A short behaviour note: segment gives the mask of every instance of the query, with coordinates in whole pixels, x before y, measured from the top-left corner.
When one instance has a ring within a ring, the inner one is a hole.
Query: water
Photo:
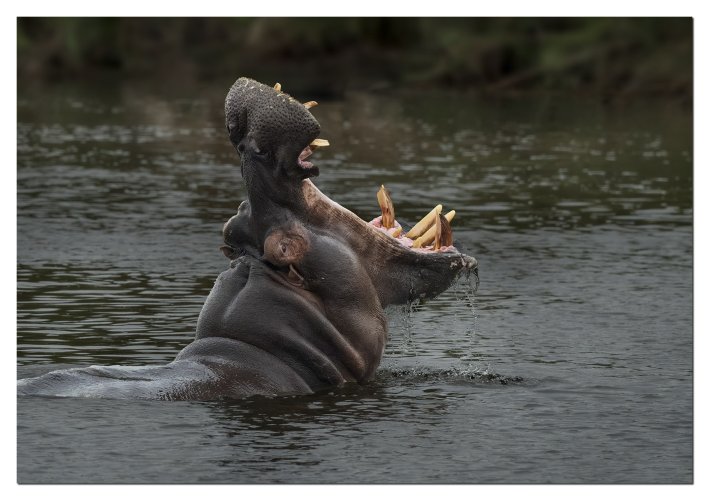
[[[367,220],[377,214],[376,191],[381,182],[391,190],[399,218],[411,224],[439,202],[459,213],[453,224],[455,243],[480,260],[480,286],[473,295],[465,282],[432,301],[389,312],[391,340],[375,382],[305,397],[209,402],[176,402],[27,398],[18,399],[18,481],[25,483],[263,482],[626,483],[687,483],[693,481],[692,200],[691,112],[669,103],[646,102],[605,107],[570,97],[484,99],[462,94],[361,94],[321,104],[314,112],[332,146],[315,155],[322,174],[315,182],[326,193]],[[166,364],[191,340],[200,308],[218,274],[228,263],[219,250],[221,225],[233,214],[245,194],[223,126],[222,99],[230,82],[189,90],[127,86],[67,86],[21,90],[18,105],[18,377],[34,376],[58,368],[103,364]]]

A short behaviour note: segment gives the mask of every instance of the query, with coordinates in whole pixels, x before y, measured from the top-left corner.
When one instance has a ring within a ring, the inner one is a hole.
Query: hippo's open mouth
[[[375,228],[390,237],[396,242],[406,248],[424,253],[437,252],[458,252],[452,243],[452,232],[450,224],[456,214],[455,210],[450,211],[443,216],[442,212],[442,205],[438,205],[409,230],[405,232],[402,226],[395,218],[394,204],[389,192],[382,185],[377,194],[377,199],[383,214],[368,222],[368,226]],[[306,160],[320,147],[329,146],[329,141],[322,139],[315,139],[309,145],[305,147],[299,155],[297,161],[299,167],[305,170],[313,169],[313,163]]]
[[[455,209],[443,215],[441,211],[443,206],[439,204],[406,232],[402,226],[394,217],[394,203],[383,184],[376,196],[383,215],[376,217],[367,223],[367,229],[374,228],[405,248],[424,253],[439,252],[459,252],[453,245],[453,234],[450,224],[455,216]],[[313,163],[304,160],[311,156],[318,146],[314,144],[317,140],[328,144],[324,139],[316,139],[298,155],[298,165],[304,169],[313,169]],[[348,216],[357,217],[356,215],[348,211]],[[325,196],[320,192],[320,196]],[[369,231],[365,232],[371,235]]]

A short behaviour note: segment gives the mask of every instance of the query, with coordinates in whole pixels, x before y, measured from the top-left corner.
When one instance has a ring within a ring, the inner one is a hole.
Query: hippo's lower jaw
[[[302,192],[305,203],[309,223],[324,228],[345,240],[355,254],[361,256],[362,263],[374,285],[382,305],[401,304],[423,298],[431,298],[446,290],[462,272],[477,273],[478,264],[475,258],[458,252],[454,247],[435,252],[409,248],[379,229],[363,220],[350,211],[323,194],[309,178],[302,182]]]

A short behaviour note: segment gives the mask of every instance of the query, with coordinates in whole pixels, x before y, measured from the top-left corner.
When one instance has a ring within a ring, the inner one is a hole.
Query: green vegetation
[[[52,80],[116,73],[126,78],[175,78],[202,81],[226,75],[249,74],[262,77],[274,75],[282,79],[341,90],[349,84],[402,85],[409,87],[443,86],[490,91],[550,90],[573,90],[613,97],[631,94],[674,95],[691,101],[692,92],[693,22],[688,18],[259,18],[23,18],[18,20],[18,73],[20,80],[31,77]]]

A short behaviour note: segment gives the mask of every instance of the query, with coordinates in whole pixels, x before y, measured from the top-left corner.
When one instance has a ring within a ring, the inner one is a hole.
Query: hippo
[[[37,395],[180,400],[197,400],[310,394],[349,383],[366,383],[374,377],[387,341],[386,306],[434,297],[447,289],[462,273],[477,273],[477,260],[450,247],[438,251],[410,248],[325,196],[312,181],[320,169],[308,160],[319,141],[320,125],[309,110],[313,103],[302,104],[279,89],[242,77],[232,85],[225,100],[226,130],[238,155],[247,198],[224,226],[222,251],[229,260],[229,267],[219,275],[198,317],[195,339],[178,353],[174,361],[164,366],[94,366],[53,371],[43,375],[18,381],[18,395]]]

